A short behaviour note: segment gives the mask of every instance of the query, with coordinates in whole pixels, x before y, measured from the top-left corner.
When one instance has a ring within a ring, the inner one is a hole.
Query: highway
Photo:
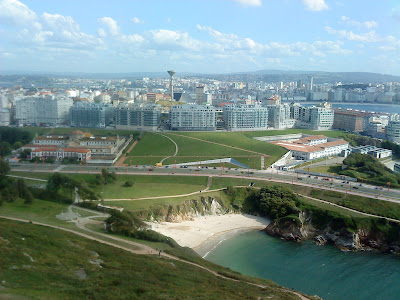
[[[305,186],[321,189],[330,190],[361,196],[369,197],[387,201],[400,203],[400,190],[383,187],[379,187],[368,184],[361,184],[358,182],[349,182],[328,177],[319,177],[300,174],[272,169],[262,171],[251,169],[221,168],[217,167],[189,167],[185,168],[163,167],[155,168],[152,166],[142,166],[142,165],[126,167],[104,166],[94,166],[82,164],[72,165],[19,163],[10,165],[12,171],[27,172],[52,172],[71,173],[94,174],[101,172],[101,169],[105,168],[118,174],[137,175],[168,175],[172,176],[176,175],[185,176],[205,176],[235,178],[242,178],[254,180],[261,180]]]

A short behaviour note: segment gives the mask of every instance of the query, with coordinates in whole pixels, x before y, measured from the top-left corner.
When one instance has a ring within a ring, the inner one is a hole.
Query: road
[[[249,169],[217,168],[206,167],[199,169],[197,167],[179,168],[164,167],[158,168],[151,166],[137,166],[123,167],[113,166],[106,168],[110,171],[114,171],[118,174],[137,175],[143,175],[198,176],[220,177],[231,178],[243,178],[253,180],[262,180],[280,183],[284,183],[334,191],[360,196],[375,198],[380,200],[400,203],[400,190],[395,189],[381,188],[375,186],[353,182],[345,182],[341,180],[326,177],[325,181],[322,177],[310,176],[284,171],[278,171],[274,169],[270,169],[264,171]],[[70,165],[60,165],[20,163],[11,166],[11,171],[30,172],[57,172],[68,173],[97,174],[101,172],[102,166]]]

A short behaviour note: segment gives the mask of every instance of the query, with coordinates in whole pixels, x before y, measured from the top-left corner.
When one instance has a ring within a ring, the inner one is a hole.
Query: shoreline
[[[208,253],[224,240],[232,236],[245,231],[258,230],[264,229],[271,222],[269,219],[246,214],[227,214],[223,215],[211,215],[194,218],[193,220],[176,223],[162,222],[164,223],[150,223],[152,228],[150,228],[164,235],[173,238],[181,247],[190,247],[200,255],[205,257]]]

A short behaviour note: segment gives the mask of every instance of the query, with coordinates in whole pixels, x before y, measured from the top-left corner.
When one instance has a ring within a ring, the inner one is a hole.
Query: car
[[[360,184],[359,184],[360,187],[364,185]]]
[[[303,180],[300,176],[298,179],[299,180]]]
[[[354,189],[358,189],[358,187],[356,186],[351,187]]]
[[[169,166],[165,166],[165,168],[169,168]]]
[[[153,169],[151,168],[149,168],[148,171],[153,171]]]
[[[346,183],[346,181],[342,181],[342,183]]]
[[[184,168],[184,166],[180,166],[180,168]]]
[[[315,176],[315,179],[318,179],[318,176]]]
[[[308,175],[308,178],[311,178],[311,175]]]
[[[184,166],[184,168],[188,168],[188,166]]]
[[[216,168],[217,167],[212,168],[215,170]]]
[[[380,188],[379,187],[375,187],[376,190]]]

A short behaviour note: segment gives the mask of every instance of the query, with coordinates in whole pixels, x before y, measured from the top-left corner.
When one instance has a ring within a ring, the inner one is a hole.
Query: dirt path
[[[201,141],[207,143],[213,144],[230,148],[247,152],[252,153],[263,156],[269,157],[271,155],[264,154],[266,153],[261,153],[245,149],[228,145],[219,143],[206,140],[205,140],[198,138],[187,136],[182,135],[173,133],[168,133],[168,134],[177,136],[187,138],[196,140]]]
[[[117,161],[114,165],[115,166],[124,167],[122,166],[127,166],[127,164],[124,164],[124,162],[127,156],[133,148],[134,147],[135,147],[138,142],[138,140],[135,140],[134,142],[129,148]]]
[[[319,199],[295,193],[298,195],[315,201],[327,204],[344,209],[350,211],[369,217],[374,217],[382,219],[386,219],[386,220],[398,223],[400,223],[400,220],[389,218],[377,215],[366,213],[353,209],[339,205],[334,203]]]
[[[39,222],[30,221],[25,219],[8,217],[0,215],[0,219],[1,218],[9,220],[16,221],[38,225],[60,230],[81,236],[82,237],[108,245],[117,248],[121,249],[134,254],[149,255],[155,255],[159,253],[154,249],[145,245],[137,243],[110,235],[105,234],[96,232],[89,229],[83,226],[89,222],[83,220],[83,219],[88,220],[96,216],[92,216],[83,218],[78,218],[75,223],[77,227],[86,231],[93,234],[102,236],[108,239],[111,239],[137,247],[138,249],[133,249],[110,242],[104,240],[90,235],[69,229],[57,226]],[[189,261],[184,260],[163,252],[159,254],[163,258],[171,259],[195,266],[209,272],[217,277],[227,280],[238,282],[242,282],[238,280],[228,277],[222,275],[215,271],[205,267]],[[294,294],[303,300],[310,300],[306,297],[297,292],[282,288],[282,292],[283,291]],[[261,285],[249,282],[243,282],[253,286],[256,286],[262,288],[266,288],[266,286]]]
[[[136,198],[126,199],[128,198],[120,199],[104,199],[104,201],[128,201],[147,200],[157,199],[172,198],[177,198],[189,196],[202,194],[205,192],[215,192],[220,191],[226,189],[226,188],[215,189],[213,190],[209,190],[209,187],[206,187],[205,189],[198,192],[194,192],[185,194],[178,195],[162,196],[152,197]],[[210,175],[209,179],[211,177]]]

